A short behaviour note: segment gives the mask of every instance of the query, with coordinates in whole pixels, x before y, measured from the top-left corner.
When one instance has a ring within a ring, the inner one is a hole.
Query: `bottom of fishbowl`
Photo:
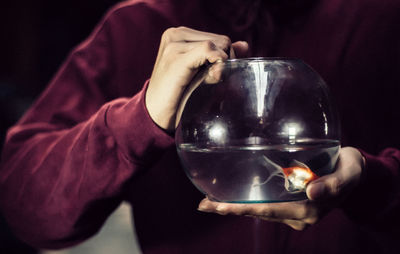
[[[274,203],[289,202],[293,202],[298,201],[305,200],[308,198],[305,196],[302,198],[294,199],[276,200],[221,200],[213,198],[207,195],[207,196],[211,201],[224,203],[243,204],[250,204],[269,203]]]
[[[263,193],[260,189],[254,191],[254,187],[249,190],[243,191],[240,194],[237,188],[235,191],[222,191],[217,197],[211,194],[206,192],[205,190],[194,184],[197,188],[207,196],[211,201],[229,203],[270,203],[289,202],[305,200],[308,198],[305,192],[290,193],[278,186],[269,185],[270,188],[274,188],[275,190],[269,192],[265,189]],[[215,194],[216,190],[207,189]],[[280,190],[279,194],[275,191]]]

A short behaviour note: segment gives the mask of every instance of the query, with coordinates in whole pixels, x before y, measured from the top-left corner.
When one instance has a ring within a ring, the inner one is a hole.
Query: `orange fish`
[[[296,161],[296,163],[303,164],[303,165],[296,166],[284,168],[282,168],[282,171],[285,176],[285,188],[290,192],[296,192],[305,191],[308,184],[312,181],[317,179],[318,177],[315,173],[310,170],[307,166],[300,162]]]
[[[284,186],[287,191],[291,193],[305,192],[308,184],[312,181],[317,179],[318,177],[308,166],[303,163],[296,160],[292,161],[292,166],[285,168],[283,168],[275,163],[265,156],[263,156],[267,163],[267,165],[273,166],[275,169],[267,179],[263,182],[258,185],[262,185],[266,183],[275,176],[284,178],[285,182]]]

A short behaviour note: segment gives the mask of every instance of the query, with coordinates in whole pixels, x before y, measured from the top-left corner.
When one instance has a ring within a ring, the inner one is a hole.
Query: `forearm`
[[[143,91],[133,98],[118,99],[104,105],[87,120],[71,128],[58,130],[53,125],[37,123],[14,127],[10,132],[4,148],[2,170],[0,176],[0,195],[3,211],[11,226],[18,236],[29,243],[38,247],[53,248],[64,247],[83,240],[92,235],[99,229],[106,218],[119,203],[122,187],[135,172],[150,165],[166,147],[173,144],[173,139],[155,126],[147,115],[143,100]]]

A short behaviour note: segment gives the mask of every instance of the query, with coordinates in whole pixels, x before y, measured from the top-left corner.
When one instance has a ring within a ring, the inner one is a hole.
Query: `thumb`
[[[338,196],[340,192],[341,188],[341,182],[344,182],[335,173],[327,176],[325,176],[315,181],[310,183],[307,187],[306,193],[309,199],[312,200],[324,200],[334,198]]]
[[[344,195],[352,190],[358,184],[361,174],[362,169],[364,164],[363,157],[357,149],[350,147],[345,147],[340,150],[339,157],[336,167],[336,171],[332,174],[326,175],[310,183],[307,187],[306,191],[307,195],[310,200],[319,200],[334,199]]]

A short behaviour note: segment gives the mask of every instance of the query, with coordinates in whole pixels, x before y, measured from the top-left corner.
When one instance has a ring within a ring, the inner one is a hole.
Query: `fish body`
[[[294,193],[299,192],[303,192],[305,191],[307,186],[311,181],[315,180],[319,177],[314,173],[307,167],[295,166],[292,167],[282,168],[283,173],[285,176],[285,187],[288,192]]]
[[[283,168],[265,156],[263,156],[266,163],[271,166],[275,169],[267,179],[259,185],[265,184],[274,177],[276,176],[284,178],[285,181],[284,186],[286,190],[290,193],[294,193],[305,192],[308,184],[312,181],[318,179],[318,177],[308,166],[301,162],[294,159],[290,167]]]

